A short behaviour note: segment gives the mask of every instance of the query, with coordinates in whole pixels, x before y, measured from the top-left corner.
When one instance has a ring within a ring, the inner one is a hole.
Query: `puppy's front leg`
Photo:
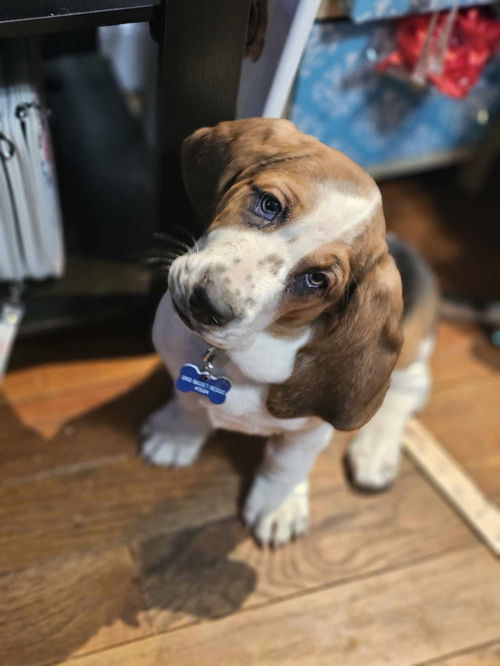
[[[266,447],[263,463],[257,474],[245,503],[243,514],[246,525],[252,528],[257,538],[262,545],[278,546],[303,533],[307,528],[309,516],[308,476],[317,455],[329,442],[333,433],[333,428],[325,422],[321,422],[306,430],[290,432],[271,438]]]
[[[142,456],[155,465],[175,467],[185,467],[194,461],[212,429],[206,414],[200,407],[198,403],[193,401],[193,395],[176,394],[173,399],[151,415],[143,425],[141,430],[142,442]]]

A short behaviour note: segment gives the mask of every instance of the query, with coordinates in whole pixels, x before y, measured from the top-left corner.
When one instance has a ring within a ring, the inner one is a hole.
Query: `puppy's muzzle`
[[[225,308],[223,312],[221,307],[216,305],[211,298],[209,293],[205,287],[201,285],[197,285],[193,289],[188,301],[190,312],[193,318],[203,325],[210,326],[217,326],[222,327],[229,323],[234,317],[234,312],[229,308]]]

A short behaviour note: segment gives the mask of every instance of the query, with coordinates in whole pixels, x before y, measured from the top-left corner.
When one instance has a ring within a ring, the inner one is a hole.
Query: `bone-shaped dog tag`
[[[223,377],[218,378],[206,372],[201,372],[198,367],[192,364],[186,364],[181,368],[180,373],[175,385],[177,389],[183,392],[196,392],[207,397],[214,404],[221,404],[225,402],[227,394],[231,388],[231,383],[227,378]]]

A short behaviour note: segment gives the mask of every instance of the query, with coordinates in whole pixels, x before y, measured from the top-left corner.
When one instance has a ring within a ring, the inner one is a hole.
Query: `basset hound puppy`
[[[408,418],[425,403],[430,381],[428,368],[437,311],[437,294],[433,277],[421,258],[396,238],[386,237],[381,195],[373,179],[345,155],[298,131],[289,120],[250,119],[226,122],[194,132],[183,144],[182,165],[186,191],[207,230],[195,247],[171,263],[167,291],[159,305],[153,329],[154,344],[174,379],[186,364],[199,367],[208,346],[216,348],[211,376],[227,378],[232,386],[222,400],[210,400],[202,377],[199,391],[177,391],[174,398],[149,418],[143,428],[143,455],[154,464],[182,467],[193,462],[212,429],[221,428],[268,437],[264,457],[244,506],[243,518],[263,545],[279,545],[304,532],[308,522],[308,475],[319,452],[330,442],[335,430],[357,430],[347,456],[354,483],[374,491],[390,485],[397,473],[402,435]]]

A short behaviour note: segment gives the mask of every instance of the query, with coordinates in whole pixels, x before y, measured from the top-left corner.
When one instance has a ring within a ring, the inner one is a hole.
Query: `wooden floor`
[[[19,345],[1,395],[0,550],[0,665],[27,666],[68,663],[80,666],[233,666],[290,664],[359,666],[429,664],[465,666],[500,664],[500,564],[407,460],[393,489],[382,495],[357,495],[346,483],[340,462],[346,439],[342,436],[319,458],[312,481],[312,528],[308,537],[275,553],[259,550],[236,519],[236,501],[260,456],[260,441],[229,434],[217,435],[192,468],[180,471],[150,468],[137,457],[136,432],[140,422],[168,391],[168,380],[136,335],[112,329],[105,332],[70,334]],[[435,391],[421,419],[458,459],[492,500],[500,501],[500,351],[492,349],[479,331],[442,323],[434,361]]]

